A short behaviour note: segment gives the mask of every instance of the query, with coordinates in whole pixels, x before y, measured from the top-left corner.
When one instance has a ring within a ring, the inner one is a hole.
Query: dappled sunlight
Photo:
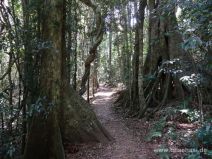
[[[112,98],[106,98],[102,99],[96,99],[96,100],[91,103],[97,105],[103,104],[107,101],[108,101]]]
[[[104,102],[108,101],[112,99],[112,95],[116,92],[110,90],[109,92],[107,89],[100,89],[100,92],[98,92],[95,94],[95,98],[97,98],[91,103],[96,105],[106,103]]]
[[[112,96],[115,92],[99,92],[95,94],[95,96],[99,96],[108,97]]]
[[[178,123],[178,128],[182,129],[191,130],[191,129],[196,130],[197,127],[198,126],[192,123],[190,124],[184,123],[180,123],[179,125]]]

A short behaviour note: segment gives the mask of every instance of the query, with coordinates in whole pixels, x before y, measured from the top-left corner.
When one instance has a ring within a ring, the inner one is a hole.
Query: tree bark
[[[181,42],[182,42],[182,38],[177,28],[177,22],[175,12],[175,7],[170,9],[169,14],[163,13],[162,8],[168,3],[161,0],[156,1],[152,0],[149,0],[149,10],[150,14],[149,19],[149,44],[148,53],[144,65],[144,74],[146,77],[150,76],[154,76],[154,78],[145,83],[145,94],[147,104],[144,108],[141,114],[143,115],[145,111],[149,105],[151,100],[151,105],[159,107],[156,110],[163,105],[165,105],[168,98],[172,98],[171,96],[173,89],[170,87],[174,86],[177,91],[175,92],[182,92],[182,88],[179,83],[179,79],[174,76],[170,73],[164,70],[165,68],[169,68],[168,64],[163,63],[176,58],[183,58],[183,51],[180,46]],[[176,97],[182,97],[182,93],[176,95]],[[153,87],[155,87],[154,93],[152,92]],[[161,95],[164,94],[166,95]]]
[[[40,102],[41,106],[40,110],[35,110],[29,130],[26,145],[24,156],[25,159],[61,159],[65,158],[60,130],[59,123],[57,115],[57,109],[59,109],[60,99],[60,85],[61,77],[62,39],[62,26],[61,22],[63,21],[63,9],[64,1],[55,0],[51,0],[46,2],[46,9],[44,14],[46,19],[42,26],[42,36],[45,41],[51,41],[51,46],[47,49],[44,50],[41,56],[40,78],[39,89],[39,95],[37,101],[41,98]],[[51,7],[52,11],[47,8]],[[55,26],[56,22],[58,24]]]
[[[109,63],[108,61],[109,65],[109,69],[108,67],[109,71],[108,69],[109,73],[108,76],[109,74],[108,78],[109,84],[112,84],[112,30],[111,25],[110,23],[109,30],[109,61],[108,59]],[[112,19],[111,17],[110,19]]]
[[[94,34],[95,32],[94,38],[94,42],[92,46],[91,46],[89,50],[89,54],[85,62],[85,69],[84,74],[81,81],[81,87],[79,91],[79,94],[82,95],[85,93],[86,89],[86,84],[90,75],[90,71],[91,63],[95,60],[96,56],[97,49],[103,39],[104,29],[103,31],[104,25],[104,20],[102,16],[101,11],[97,4],[95,3],[91,0],[80,0],[80,1],[93,9],[95,15],[96,25],[96,29],[93,30]]]
[[[132,110],[137,111],[141,109],[145,104],[145,100],[143,94],[143,78],[141,78],[139,81],[139,75],[142,77],[143,75],[143,34],[144,15],[144,13],[146,5],[146,0],[141,0],[139,4],[139,9],[136,14],[137,24],[136,23],[135,42],[133,60],[132,67],[133,65],[133,75],[131,87],[131,101],[132,99],[131,105],[131,109],[134,109]],[[137,5],[136,3],[135,5]],[[140,70],[140,74],[139,72]],[[136,9],[136,6],[135,7]]]
[[[35,106],[35,107],[29,130],[28,132],[26,145],[23,159],[63,159],[65,158],[63,146],[63,142],[67,141],[73,143],[90,142],[94,141],[101,142],[105,142],[112,139],[105,129],[100,124],[91,108],[82,97],[79,96],[71,87],[67,81],[66,71],[67,71],[66,55],[67,53],[64,49],[64,12],[65,2],[60,0],[49,0],[44,3],[45,9],[44,16],[45,14],[45,20],[42,24],[42,39],[51,43],[50,46],[42,51],[40,61],[41,61],[39,69],[40,75],[38,86],[38,94],[36,103],[30,103]],[[93,49],[95,50],[98,45],[96,44]]]
[[[145,11],[146,6],[147,4],[147,0],[142,0],[140,1],[139,14],[139,21],[138,19],[139,25],[138,31],[139,33],[139,52],[140,56],[139,61],[140,65],[139,66],[140,69],[139,70],[140,75],[139,86],[139,117],[142,117],[142,112],[144,107],[146,107],[146,103],[144,95],[144,90],[143,83],[144,77],[143,79],[144,74],[143,67],[143,47],[144,49],[143,44],[144,46],[143,41],[144,35],[143,31],[144,27]]]

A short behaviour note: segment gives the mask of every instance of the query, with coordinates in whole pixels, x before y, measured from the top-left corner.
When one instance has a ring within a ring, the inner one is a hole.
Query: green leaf
[[[155,137],[162,137],[162,133],[160,132],[153,132],[151,136],[152,138]]]
[[[206,155],[212,157],[212,150],[207,150],[206,153]]]

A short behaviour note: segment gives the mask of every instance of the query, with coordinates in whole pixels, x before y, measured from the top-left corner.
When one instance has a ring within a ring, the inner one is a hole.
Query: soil
[[[114,95],[117,91],[116,89],[101,86],[97,93],[96,92],[95,97],[92,102],[92,106],[98,118],[114,139],[114,140],[108,143],[92,143],[84,145],[76,145],[76,152],[67,154],[67,159],[155,159],[160,158],[153,151],[158,148],[158,143],[154,143],[146,142],[145,139],[149,129],[150,124],[144,120],[135,119],[129,118],[123,118],[121,114],[117,113],[113,110]]]

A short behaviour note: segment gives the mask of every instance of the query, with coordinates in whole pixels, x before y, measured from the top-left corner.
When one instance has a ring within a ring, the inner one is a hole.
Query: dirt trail
[[[151,144],[145,142],[144,139],[146,134],[147,126],[145,122],[133,119],[123,119],[120,115],[115,113],[112,108],[113,98],[114,90],[110,88],[100,87],[99,91],[95,95],[95,99],[92,103],[97,116],[106,129],[107,129],[114,139],[115,140],[111,142],[106,144],[97,143],[99,144],[91,144],[80,147],[80,151],[78,153],[69,155],[68,158],[71,159],[153,159],[157,158],[153,152],[154,146]]]

